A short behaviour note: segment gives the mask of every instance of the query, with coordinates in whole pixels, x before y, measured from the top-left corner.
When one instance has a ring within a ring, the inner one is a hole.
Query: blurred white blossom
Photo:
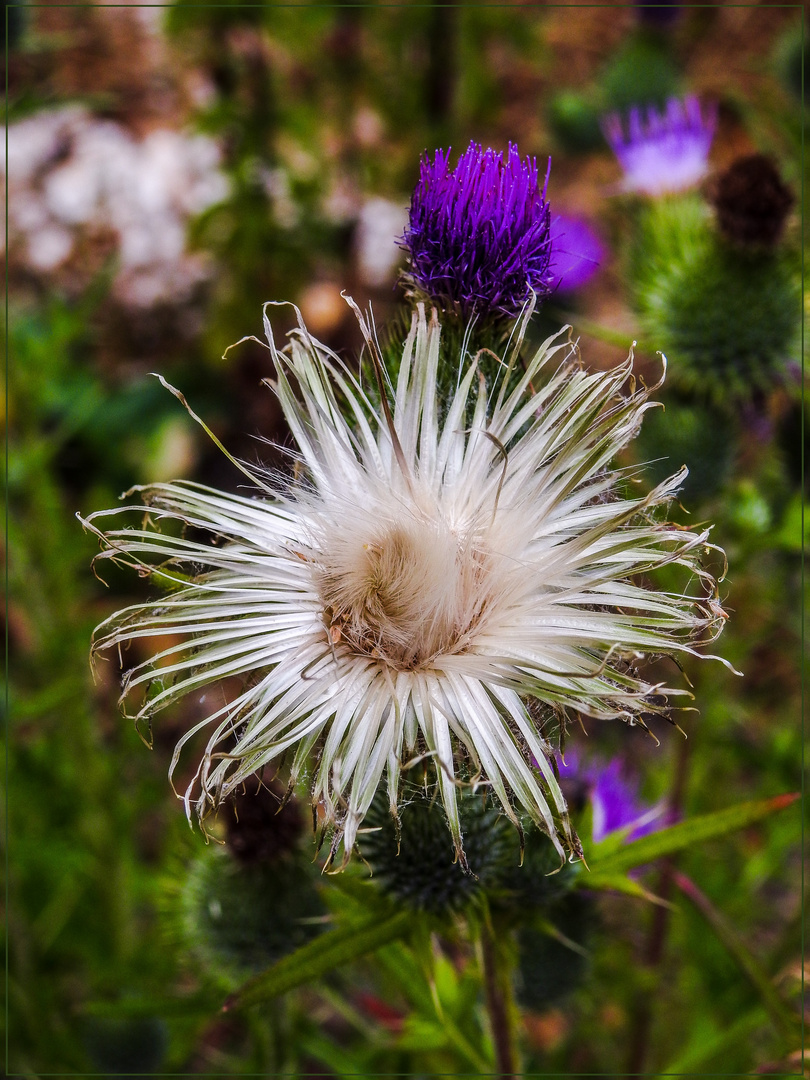
[[[383,286],[394,281],[396,270],[402,259],[402,252],[397,243],[404,232],[408,219],[407,206],[377,196],[368,200],[360,209],[354,239],[354,243],[358,274],[365,285],[373,287]]]
[[[100,234],[113,237],[118,266],[114,289],[119,300],[137,307],[149,306],[165,298],[182,299],[208,274],[203,257],[186,251],[186,230],[188,219],[227,197],[228,181],[220,169],[220,150],[212,138],[166,129],[154,130],[139,140],[117,122],[97,118],[81,107],[75,106],[40,113],[11,125],[8,130],[8,241],[25,266],[41,273],[53,272],[73,256],[84,238]]]

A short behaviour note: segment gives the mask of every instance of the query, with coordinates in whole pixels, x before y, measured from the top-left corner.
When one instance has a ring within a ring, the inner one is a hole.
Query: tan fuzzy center
[[[410,520],[378,528],[369,539],[335,538],[322,559],[318,585],[324,604],[324,618],[332,643],[346,645],[356,651],[380,659],[399,670],[411,670],[427,665],[439,655],[462,651],[487,606],[490,558],[466,537],[457,535],[443,523]]]

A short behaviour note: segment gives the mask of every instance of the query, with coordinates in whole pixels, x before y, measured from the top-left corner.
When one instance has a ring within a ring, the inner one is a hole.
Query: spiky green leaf
[[[799,793],[789,793],[762,800],[748,802],[720,811],[694,817],[631,842],[616,851],[608,838],[604,845],[598,844],[586,855],[591,871],[580,876],[577,883],[580,888],[601,889],[615,887],[616,877],[629,870],[680,851],[707,840],[719,837],[748,826],[790,805],[799,797]],[[607,853],[600,858],[602,850]]]
[[[406,934],[411,917],[408,912],[398,912],[382,920],[377,913],[365,920],[328,931],[249,980],[226,1001],[222,1011],[232,1011],[275,998],[297,987],[314,981],[336,968],[353,961]]]

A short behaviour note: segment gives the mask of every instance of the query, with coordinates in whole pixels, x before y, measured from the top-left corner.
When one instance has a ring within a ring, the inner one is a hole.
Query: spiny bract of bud
[[[308,941],[321,929],[319,921],[324,909],[317,890],[318,872],[304,856],[273,862],[240,863],[219,847],[210,847],[193,862],[187,871],[174,920],[179,919],[182,944],[214,975],[237,983],[249,974],[263,969]]]
[[[798,360],[801,324],[801,292],[798,260],[790,250],[742,250],[728,243],[714,227],[707,209],[696,199],[661,201],[647,208],[641,223],[640,237],[633,253],[632,281],[633,299],[646,334],[668,357],[673,385],[718,406],[728,407],[759,392],[767,392],[785,380],[790,360]]]
[[[464,838],[466,869],[456,857],[443,810],[435,798],[416,788],[401,805],[398,821],[393,820],[385,795],[376,799],[367,815],[359,841],[360,853],[372,871],[372,881],[393,898],[413,908],[439,914],[461,909],[474,902],[484,889],[496,883],[504,869],[518,864],[518,837],[510,821],[483,793],[462,795],[459,800],[459,815]]]

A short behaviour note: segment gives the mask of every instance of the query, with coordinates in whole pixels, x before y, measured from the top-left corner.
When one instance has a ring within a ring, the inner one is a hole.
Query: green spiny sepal
[[[424,790],[417,788],[405,794],[400,810],[398,826],[390,812],[387,799],[378,794],[367,816],[359,840],[360,853],[371,869],[372,879],[385,894],[410,907],[439,915],[461,910],[483,898],[483,890],[489,885],[497,887],[506,864],[519,862],[519,836],[512,822],[483,794],[466,793],[459,798],[461,824],[467,868],[456,857],[445,813],[440,803]]]
[[[650,291],[655,281],[668,273],[681,272],[691,259],[704,252],[710,242],[712,217],[710,208],[698,195],[692,193],[683,195],[672,195],[654,200],[633,200],[633,226],[632,237],[625,261],[624,275],[638,298]]]
[[[319,920],[325,911],[319,893],[320,874],[300,845],[305,826],[302,809],[295,798],[284,799],[283,785],[265,774],[223,804],[217,825],[224,836],[224,845],[212,844],[187,867],[180,869],[167,887],[164,902],[167,924],[175,939],[174,944],[195,956],[210,973],[229,982],[240,981],[253,972],[261,970],[308,941],[319,929]]]
[[[531,308],[531,318],[520,321],[520,331],[513,321],[485,313],[464,320],[458,311],[447,312],[423,292],[416,292],[411,298],[411,304],[400,306],[389,324],[379,333],[380,356],[391,386],[396,384],[403,357],[403,341],[407,338],[415,305],[422,303],[428,323],[436,310],[441,325],[439,357],[436,373],[436,397],[439,402],[449,402],[457,389],[462,371],[474,360],[478,374],[490,388],[502,377],[513,349],[518,349],[519,359],[513,364],[506,392],[516,389],[525,369],[526,360],[541,347],[545,339],[555,336],[561,329],[559,320],[547,314],[528,297],[524,314]],[[379,388],[370,356],[365,352],[361,376],[372,400],[379,403]],[[464,419],[465,427],[472,421],[475,399],[472,395]]]
[[[497,879],[488,890],[493,910],[508,913],[512,924],[527,919],[534,919],[539,911],[548,911],[565,896],[572,886],[577,872],[571,864],[566,863],[560,864],[560,857],[547,836],[529,822],[524,831],[524,847],[522,863],[513,858],[501,865]]]

